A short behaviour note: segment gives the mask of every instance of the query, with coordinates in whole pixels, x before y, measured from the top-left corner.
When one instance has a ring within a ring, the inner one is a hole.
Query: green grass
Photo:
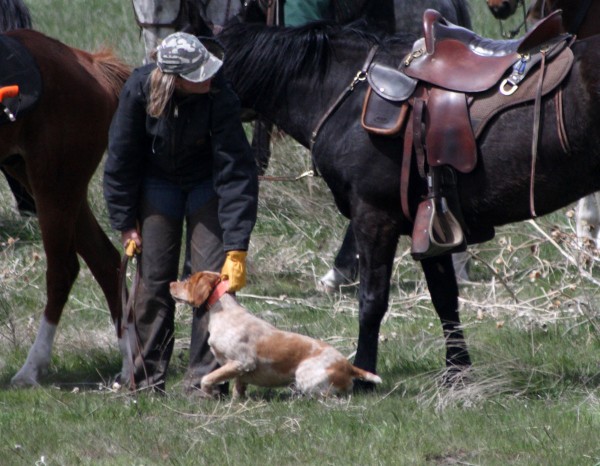
[[[566,209],[537,221],[500,228],[494,241],[473,248],[473,282],[461,286],[461,314],[473,362],[466,384],[450,388],[442,385],[444,346],[438,319],[431,305],[421,271],[409,257],[409,240],[400,241],[393,274],[389,309],[381,329],[378,370],[384,381],[378,392],[322,401],[297,398],[288,389],[270,390],[251,387],[247,402],[201,401],[183,393],[181,382],[186,366],[190,324],[189,308],[177,307],[176,342],[166,397],[130,396],[110,389],[120,364],[115,335],[101,292],[84,264],[59,325],[50,372],[41,386],[28,390],[10,388],[9,381],[21,365],[34,338],[45,301],[45,259],[36,220],[21,218],[12,211],[12,196],[2,180],[0,194],[5,201],[0,207],[0,465],[29,465],[43,461],[46,465],[253,464],[484,465],[600,465],[598,434],[600,427],[600,323],[597,262],[575,246],[572,218]],[[314,178],[291,183],[262,183],[258,222],[251,242],[249,284],[239,298],[251,310],[277,326],[325,339],[350,357],[356,349],[358,315],[355,286],[329,296],[315,292],[315,283],[331,264],[346,223],[337,212],[322,179]],[[93,50],[108,44],[134,66],[143,52],[129,2],[113,0],[29,0],[36,27],[76,47]],[[270,175],[298,175],[311,166],[306,151],[287,138],[276,140]],[[490,20],[483,1],[472,1],[475,29],[485,35],[498,35],[497,22]],[[90,200],[101,223],[117,244],[116,235],[109,229],[98,173],[90,189]]]

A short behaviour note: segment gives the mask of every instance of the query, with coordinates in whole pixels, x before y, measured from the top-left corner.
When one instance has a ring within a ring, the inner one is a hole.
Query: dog
[[[303,394],[324,397],[331,395],[348,393],[352,388],[354,379],[378,384],[382,382],[379,376],[354,366],[338,351],[327,343],[299,334],[280,330],[250,313],[247,309],[240,305],[232,294],[227,293],[228,283],[220,280],[220,274],[206,271],[193,274],[187,280],[170,283],[170,293],[176,301],[200,308],[206,301],[209,314],[209,343],[211,350],[221,367],[204,376],[201,380],[201,390],[207,394],[214,393],[216,385],[234,379],[233,398],[244,397],[248,384],[265,387],[272,387],[293,385]]]

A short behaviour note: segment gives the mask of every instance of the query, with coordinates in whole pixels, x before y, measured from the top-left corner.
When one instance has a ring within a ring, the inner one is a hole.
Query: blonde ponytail
[[[150,94],[146,110],[149,116],[154,118],[158,118],[164,115],[167,107],[167,105],[173,94],[175,87],[175,82],[177,75],[164,73],[158,68],[158,67],[152,71],[150,77]]]

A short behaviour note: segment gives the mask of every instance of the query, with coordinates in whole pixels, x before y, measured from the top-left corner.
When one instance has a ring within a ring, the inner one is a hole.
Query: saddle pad
[[[501,94],[496,87],[484,93],[474,95],[470,110],[470,117],[476,140],[480,136],[488,123],[496,114],[510,107],[526,102],[534,100],[541,70],[539,68],[530,73],[527,78],[520,85],[516,92],[509,96]],[[574,61],[574,57],[571,49],[567,47],[549,63],[546,64],[542,93],[543,97],[554,90],[565,78],[568,74]]]
[[[20,90],[18,97],[6,98],[3,103],[18,118],[32,108],[38,100],[42,91],[42,84],[40,72],[33,58],[24,46],[17,39],[0,34],[0,86],[18,85]],[[0,125],[9,122],[8,117],[2,112],[0,112]]]

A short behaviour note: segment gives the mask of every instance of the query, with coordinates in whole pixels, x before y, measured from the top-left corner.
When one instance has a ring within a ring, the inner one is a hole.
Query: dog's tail
[[[364,370],[355,366],[352,366],[352,378],[357,379],[376,384],[382,383],[382,379],[377,375],[370,372]]]

